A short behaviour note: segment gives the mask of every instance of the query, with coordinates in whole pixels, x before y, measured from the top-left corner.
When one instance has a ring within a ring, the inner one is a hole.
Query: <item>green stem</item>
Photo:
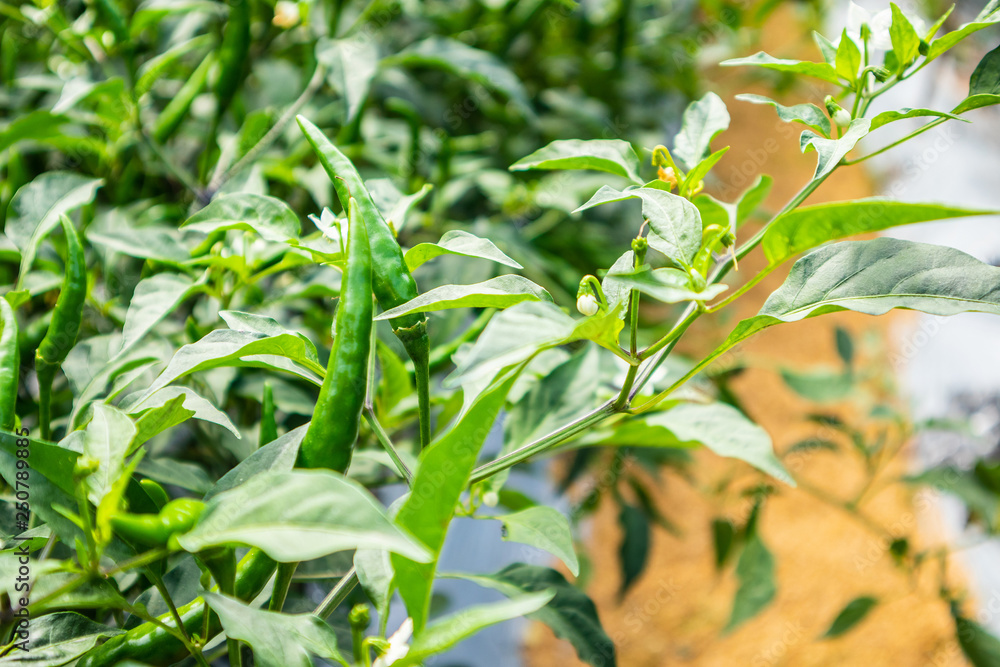
[[[359,583],[358,574],[353,566],[341,579],[314,611],[315,614],[324,620],[330,616],[333,612],[350,594]]]
[[[475,484],[549,449],[581,432],[599,424],[617,412],[614,401],[608,401],[599,407],[576,420],[537,440],[477,468],[472,473],[469,484]]]
[[[943,117],[930,122],[899,139],[871,153],[865,155],[854,160],[844,160],[841,165],[847,166],[860,163],[885,152],[951,119]]]
[[[396,467],[401,477],[406,480],[407,486],[412,486],[413,480],[413,474],[403,461],[388,435],[377,419],[372,409],[367,406],[363,413],[364,417],[375,434],[380,443],[386,451]]]
[[[298,563],[279,563],[277,567],[274,586],[268,608],[270,612],[281,612],[287,596]]]
[[[40,358],[36,358],[36,373],[39,389],[39,413],[40,439],[46,441],[51,440],[51,392],[57,367],[49,364]]]
[[[430,375],[429,360],[427,355],[417,355],[413,358],[415,383],[418,399],[419,425],[419,433],[421,449],[426,448],[431,442],[430,402]]]

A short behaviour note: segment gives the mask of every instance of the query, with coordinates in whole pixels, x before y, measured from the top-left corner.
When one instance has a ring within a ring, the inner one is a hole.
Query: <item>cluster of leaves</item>
[[[416,664],[494,623],[525,614],[546,622],[590,664],[614,664],[614,650],[588,598],[554,569],[516,564],[494,574],[440,574],[437,562],[455,516],[500,519],[507,538],[549,550],[575,575],[580,568],[565,516],[505,487],[510,467],[557,447],[612,447],[656,465],[700,444],[791,483],[765,432],[699,377],[702,370],[742,340],[770,326],[845,309],[877,315],[901,306],[938,314],[999,310],[997,270],[953,250],[886,239],[827,244],[796,262],[786,283],[710,355],[694,364],[668,354],[694,320],[731,302],[777,266],[829,241],[902,224],[984,213],[954,207],[873,200],[799,207],[866,134],[903,117],[935,116],[922,130],[1000,99],[995,51],[975,70],[969,100],[950,112],[904,110],[867,118],[868,103],[968,35],[1000,21],[995,5],[955,32],[921,37],[896,9],[883,65],[873,66],[870,29],[843,38],[824,64],[755,57],[748,63],[821,78],[854,103],[846,122],[839,106],[778,108],[781,117],[808,124],[801,146],[819,154],[814,178],[766,226],[737,247],[735,241],[770,189],[764,177],[731,203],[701,192],[721,154],[710,146],[730,121],[724,103],[712,93],[687,107],[671,148],[656,146],[650,166],[622,138],[576,139],[663,132],[658,120],[682,108],[664,88],[691,89],[694,64],[685,41],[698,35],[689,4],[646,18],[631,2],[600,16],[556,2],[410,3],[145,3],[135,8],[104,0],[90,5],[7,6],[2,42],[11,121],[0,134],[6,153],[6,210],[0,262],[13,287],[3,296],[16,311],[22,372],[17,397],[18,431],[0,434],[0,472],[14,494],[29,441],[31,526],[11,540],[33,552],[32,641],[51,664],[212,662],[221,635],[233,665],[247,646],[261,665],[310,664],[313,655],[344,664]],[[337,132],[337,142],[364,171],[368,192],[408,249],[404,258],[424,289],[418,298],[378,316],[365,427],[349,475],[293,469],[326,367],[331,312],[346,254],[330,182],[291,120],[299,111]],[[54,321],[50,301],[70,263],[66,219],[84,235],[89,271],[82,334],[73,336],[52,396],[53,441],[24,436],[48,425],[29,362]],[[622,506],[624,591],[642,570],[653,503],[636,475],[618,475],[589,498],[608,490]],[[410,366],[384,320],[415,312],[431,312],[433,415],[419,414]],[[736,571],[742,582],[730,626],[752,617],[774,594],[762,574],[774,564],[751,521],[728,539],[744,546]],[[445,575],[470,579],[510,599],[430,619],[435,580]],[[141,533],[123,529],[125,513],[164,516],[171,495],[203,499],[201,514]],[[730,267],[760,244],[767,267],[714,307]],[[639,301],[652,299],[680,309],[667,332],[639,327]],[[627,213],[611,232],[595,212],[581,228],[554,230],[572,212],[602,205]],[[580,271],[574,261],[610,267],[601,277],[584,277],[578,298],[597,307],[580,319],[567,313]],[[400,632],[387,639],[388,606],[397,592],[410,617]],[[481,463],[480,452],[502,410],[501,454]],[[419,453],[416,421],[433,416],[434,442]],[[552,171],[557,174],[523,181],[505,168]],[[371,629],[366,605],[343,614],[347,599],[374,606],[379,618]],[[310,598],[314,582],[331,584],[323,601]],[[633,243],[616,261],[613,240]],[[579,58],[593,43],[602,47],[598,58]],[[525,272],[496,276],[497,264]],[[623,479],[635,503],[618,492]],[[14,549],[0,555],[13,569]]]

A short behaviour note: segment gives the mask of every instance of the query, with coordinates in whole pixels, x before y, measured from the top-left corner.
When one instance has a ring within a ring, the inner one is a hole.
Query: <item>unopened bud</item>
[[[580,313],[586,316],[594,316],[599,310],[599,304],[595,296],[591,294],[582,294],[578,296],[577,303],[577,308]]]

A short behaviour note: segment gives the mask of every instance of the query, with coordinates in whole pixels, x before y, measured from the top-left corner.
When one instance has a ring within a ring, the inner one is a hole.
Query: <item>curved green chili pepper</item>
[[[166,546],[174,535],[186,532],[192,528],[204,510],[204,503],[191,498],[178,498],[167,503],[158,514],[132,514],[122,513],[111,518],[111,525],[117,534],[129,541],[148,546]]]
[[[335,339],[326,374],[309,428],[300,446],[299,466],[309,468],[327,468],[344,473],[350,464],[353,447],[357,438],[367,390],[368,365],[373,317],[372,288],[372,260],[365,222],[356,199],[350,198],[348,209],[348,259],[341,286],[341,300],[336,314]]]
[[[87,280],[85,257],[78,233],[70,219],[63,214],[61,221],[67,242],[67,256],[64,282],[57,301],[48,330],[35,353],[35,365],[39,386],[39,417],[42,440],[50,439],[51,387],[56,373],[75,343],[82,323],[83,307],[86,296]]]
[[[403,254],[393,232],[372,199],[352,162],[328,140],[321,130],[304,117],[296,116],[299,125],[334,185],[338,197],[344,206],[354,194],[366,223],[373,265],[373,291],[383,309],[388,310],[418,297],[417,286],[405,262]],[[414,365],[420,410],[420,436],[422,445],[427,446],[430,438],[429,409],[429,341],[426,328],[426,316],[422,313],[414,313],[390,320],[394,331],[403,344]]]
[[[177,93],[171,100],[157,118],[152,131],[153,138],[159,143],[164,143],[174,134],[187,115],[196,97],[201,93],[205,86],[212,66],[215,61],[215,53],[209,53],[185,82]]]
[[[20,354],[18,342],[18,329],[16,317],[13,309],[5,298],[0,297],[0,430],[10,431],[14,429],[16,418],[16,402],[19,382]]]
[[[229,16],[224,30],[222,43],[219,51],[220,73],[215,87],[218,104],[217,116],[221,116],[231,102],[244,77],[246,69],[250,43],[250,0],[231,0],[229,4]]]

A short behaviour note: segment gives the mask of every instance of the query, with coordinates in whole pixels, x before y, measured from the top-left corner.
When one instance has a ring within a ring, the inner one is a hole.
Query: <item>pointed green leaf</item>
[[[141,280],[136,287],[125,319],[120,354],[128,350],[136,343],[165,316],[175,310],[180,303],[190,295],[195,284],[189,277],[179,274],[163,272]]]
[[[895,3],[890,3],[892,18],[890,29],[890,37],[897,63],[898,72],[903,71],[919,54],[920,37],[909,20]]]
[[[511,171],[538,169],[565,170],[593,170],[611,173],[627,178],[636,183],[642,182],[639,176],[639,159],[631,145],[627,141],[617,140],[557,140],[514,163],[510,168]]]
[[[968,122],[963,119],[954,113],[945,112],[926,109],[918,109],[904,108],[897,111],[886,111],[878,114],[871,119],[870,132],[895,121],[917,117],[929,117],[948,118]]]
[[[473,606],[454,613],[436,621],[417,633],[407,654],[392,664],[396,667],[404,667],[417,664],[432,656],[444,652],[483,629],[501,622],[520,617],[536,612],[550,602],[555,595],[554,591],[545,591],[522,595],[503,602]]]
[[[410,313],[431,312],[450,309],[471,307],[478,308],[507,308],[526,301],[551,301],[551,296],[542,288],[526,278],[516,275],[505,275],[472,285],[447,285],[433,289],[397,307],[384,312],[374,319],[379,320],[393,319]]]
[[[701,245],[702,223],[698,209],[688,200],[663,190],[641,187],[619,191],[604,185],[590,200],[574,212],[585,210],[594,206],[637,198],[641,199],[643,216],[648,220],[652,231],[648,237],[649,245],[666,256],[684,266],[688,267]]]
[[[983,94],[1000,95],[1000,45],[988,53],[987,53],[977,66],[970,78],[969,96]]]
[[[870,198],[855,201],[816,205],[798,208],[782,216],[769,225],[762,242],[763,249],[770,265],[778,265],[793,256],[829,241],[864,233],[868,233],[908,224],[959,217],[995,214],[995,211],[968,209],[935,204],[906,203],[882,198]]]
[[[863,118],[853,120],[845,133],[838,139],[826,139],[808,131],[803,132],[800,138],[800,146],[803,153],[815,148],[818,157],[817,166],[812,180],[821,179],[833,171],[840,162],[856,145],[862,138],[868,134],[871,121]]]
[[[778,59],[763,52],[759,52],[751,56],[726,60],[719,64],[723,66],[756,66],[777,71],[786,72],[819,78],[830,83],[839,84],[840,80],[834,67],[830,64],[786,59]]]
[[[426,262],[441,255],[455,255],[487,259],[517,269],[523,268],[520,264],[509,257],[493,244],[490,240],[481,238],[461,230],[452,230],[444,234],[438,243],[422,243],[412,248],[405,253],[405,260],[408,268],[412,271]]]
[[[216,198],[207,206],[183,223],[182,228],[207,234],[234,229],[255,232],[267,241],[284,242],[297,239],[301,227],[298,216],[281,200],[268,196],[246,193],[236,193]]]
[[[933,60],[949,50],[969,35],[981,30],[1000,23],[1000,12],[994,12],[987,15],[980,15],[977,19],[939,37],[930,42],[926,61]]]
[[[392,555],[392,562],[396,575],[396,582],[419,637],[428,620],[432,587],[439,555],[443,546],[448,527],[454,515],[456,505],[466,487],[480,450],[518,374],[513,370],[496,380],[491,387],[482,393],[460,421],[421,453],[410,492],[400,508],[396,520],[397,524],[408,530],[432,552],[433,560],[429,563],[418,563],[400,555]]]
[[[429,553],[411,537],[400,530],[386,517],[385,512],[362,486],[335,472],[315,470],[258,474],[241,485],[213,496],[194,528],[179,539],[180,545],[191,552],[229,544],[243,544],[259,548],[277,562],[294,562],[313,559],[340,551],[361,548],[379,548],[404,554],[409,558],[424,563]]]
[[[773,100],[764,96],[751,94],[741,94],[736,96],[737,100],[758,104],[768,104],[775,108],[780,119],[786,122],[797,122],[809,127],[825,137],[830,136],[831,126],[830,121],[826,114],[816,105],[807,103],[790,106],[784,106]]]
[[[862,64],[862,55],[860,50],[853,40],[849,36],[846,29],[842,33],[840,41],[836,51],[835,62],[835,67],[837,74],[849,82],[855,82]]]
[[[835,618],[828,629],[824,634],[822,638],[834,638],[843,635],[863,620],[878,602],[877,598],[866,596],[860,596],[849,602]]]
[[[732,612],[725,630],[730,631],[760,613],[774,598],[776,591],[774,558],[762,541],[755,530],[748,537],[737,565],[736,572],[740,584],[735,597]]]
[[[645,514],[638,508],[623,502],[620,509],[618,520],[623,535],[619,550],[619,557],[622,574],[618,595],[620,600],[635,582],[644,570],[650,549],[650,530],[649,521]]]
[[[378,71],[379,58],[376,42],[366,35],[359,34],[351,38],[331,40],[325,37],[320,39],[316,48],[316,59],[327,67],[327,80],[333,89],[337,91],[344,100],[345,111],[344,124],[351,122],[362,107],[367,98],[373,81]]]
[[[608,273],[606,279],[611,283],[636,290],[664,303],[676,303],[684,301],[709,301],[728,289],[727,285],[719,284],[707,285],[704,290],[696,291],[691,288],[688,274],[680,270],[668,268],[654,269],[644,267],[634,271],[619,273]]]
[[[60,216],[67,214],[94,200],[97,189],[104,183],[99,179],[90,179],[71,172],[45,172],[19,189],[11,200],[6,215],[4,233],[21,251],[21,260],[16,289],[20,289],[33,263],[39,246],[44,238],[59,224]]]
[[[255,609],[238,600],[214,593],[206,593],[202,596],[217,615],[227,637],[245,642],[253,649],[255,664],[261,667],[313,667],[312,655],[332,660],[346,667],[350,664],[341,654],[338,647],[336,634],[330,626],[314,614],[285,614]]]
[[[98,402],[94,407],[93,418],[84,431],[83,444],[83,454],[99,462],[98,470],[86,478],[89,499],[96,506],[110,490],[123,471],[126,454],[136,430],[132,420],[118,409]]]
[[[579,659],[594,667],[616,667],[615,645],[601,625],[596,606],[588,596],[566,580],[563,575],[553,569],[520,563],[515,563],[492,575],[464,574],[450,574],[446,576],[467,580],[497,591],[508,597],[514,597],[527,593],[548,590],[555,591],[555,597],[545,606],[527,616],[549,626],[557,637],[569,641],[575,649]]]
[[[569,522],[561,512],[548,506],[536,506],[496,518],[502,522],[504,529],[503,540],[530,545],[549,552],[564,562],[574,576],[579,575],[579,562],[575,551]]]
[[[689,171],[706,157],[711,149],[711,142],[720,133],[729,128],[730,118],[725,102],[714,92],[709,92],[705,96],[689,105],[683,114],[681,129],[675,137],[673,156],[680,159]]]

